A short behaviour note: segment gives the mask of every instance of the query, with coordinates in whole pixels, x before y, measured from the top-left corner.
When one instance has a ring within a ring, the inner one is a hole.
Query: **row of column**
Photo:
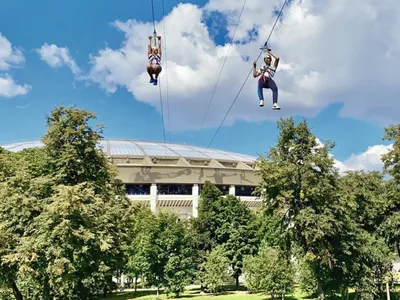
[[[199,185],[197,184],[193,184],[192,191],[192,215],[195,219],[198,215],[198,206],[200,194],[199,191]],[[150,207],[152,212],[156,214],[157,208],[157,184],[153,183],[150,188]],[[234,185],[230,185],[229,190],[229,194],[231,195],[235,195],[235,187]]]

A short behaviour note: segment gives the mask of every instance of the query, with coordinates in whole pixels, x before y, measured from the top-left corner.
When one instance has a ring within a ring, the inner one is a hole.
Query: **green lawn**
[[[235,291],[233,287],[225,288],[225,291],[217,295],[213,295],[201,294],[200,291],[199,286],[189,286],[186,290],[180,299],[185,300],[212,300],[259,300],[270,299],[269,295],[263,294],[249,294],[244,290]],[[133,299],[138,300],[156,300],[156,290],[141,289],[136,292],[129,290],[124,292],[118,293],[113,293],[113,295],[106,298],[102,298],[98,299],[119,300],[129,300]],[[314,299],[312,298],[307,298],[307,295],[298,292],[293,295],[285,297],[293,300],[302,299]],[[160,292],[160,299],[167,300],[167,295]]]
[[[180,299],[185,300],[265,300],[270,298],[270,295],[262,294],[249,294],[241,287],[241,291],[237,291],[232,287],[225,288],[226,291],[220,294],[216,295],[212,295],[200,294],[199,286],[189,286],[186,290]],[[114,293],[110,296],[106,298],[100,298],[98,299],[119,300],[156,300],[156,290],[140,289],[136,293],[132,290],[127,291],[119,293]],[[310,298],[305,294],[298,291],[291,295],[286,296],[285,300],[299,300],[304,299],[313,300],[317,298]],[[400,299],[400,292],[396,296],[392,294],[391,296],[391,300]],[[167,296],[160,291],[160,297],[162,300],[166,300]],[[350,294],[349,300],[353,299],[354,295]]]

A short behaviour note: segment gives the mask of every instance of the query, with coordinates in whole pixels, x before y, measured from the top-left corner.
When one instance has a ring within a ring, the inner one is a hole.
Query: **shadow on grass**
[[[157,291],[155,290],[137,290],[136,292],[132,291],[116,292],[109,294],[106,298],[102,297],[96,299],[98,300],[127,300],[139,298],[148,296],[152,296],[152,299],[156,299],[157,295]],[[187,298],[191,298],[195,297],[200,296],[200,293],[195,292],[192,294],[188,294],[187,292],[184,294],[180,296],[182,297],[178,298],[174,298],[174,299]],[[160,291],[159,294],[160,297],[166,294],[162,291]]]

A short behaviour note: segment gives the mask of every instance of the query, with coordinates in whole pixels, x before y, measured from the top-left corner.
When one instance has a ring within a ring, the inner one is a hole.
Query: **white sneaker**
[[[281,109],[276,102],[274,105],[273,103],[272,109],[275,110],[280,110]]]
[[[260,100],[260,102],[259,106],[262,107],[264,106],[264,100]]]

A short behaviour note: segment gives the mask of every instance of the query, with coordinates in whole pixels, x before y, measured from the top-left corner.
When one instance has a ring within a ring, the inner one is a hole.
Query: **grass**
[[[179,299],[184,300],[255,300],[265,300],[270,299],[270,295],[262,293],[252,294],[248,294],[244,287],[240,287],[238,292],[236,291],[235,286],[224,286],[224,292],[217,294],[219,295],[201,294],[199,286],[188,286]],[[123,292],[116,292],[106,298],[99,298],[99,300],[103,299],[114,300],[156,300],[157,297],[157,293],[155,289],[138,289],[136,293],[132,290],[128,290]],[[285,296],[285,300],[312,300],[317,299],[308,297],[308,295],[303,293],[298,289],[294,294]],[[159,298],[163,300],[168,299],[166,294],[161,291],[160,292]],[[396,296],[392,294],[392,299],[400,299],[400,294],[398,291]],[[350,293],[349,300],[353,299],[354,294]],[[337,299],[342,299],[338,297]]]
[[[241,286],[237,292],[234,286],[225,286],[224,291],[216,295],[205,294],[201,294],[199,286],[188,286],[179,299],[186,300],[184,299],[197,300],[265,300],[270,298],[270,296],[266,294],[261,293],[253,294],[248,294],[244,287]],[[123,292],[116,292],[106,298],[99,298],[99,300],[103,299],[114,300],[156,300],[157,294],[156,289],[138,289],[136,293],[132,290],[127,290]],[[303,294],[299,291],[287,297],[284,299],[288,300],[313,299],[311,298],[307,298],[307,295]],[[161,291],[160,292],[159,298],[163,300],[168,299],[166,294]]]

